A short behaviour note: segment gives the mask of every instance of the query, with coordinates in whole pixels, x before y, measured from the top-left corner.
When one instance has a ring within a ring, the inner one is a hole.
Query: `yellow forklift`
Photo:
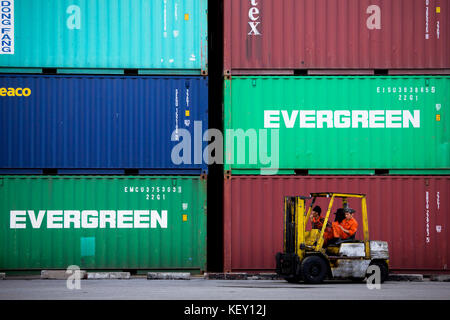
[[[284,202],[284,243],[283,252],[276,253],[276,268],[277,274],[293,284],[303,280],[306,283],[316,284],[321,283],[326,279],[350,279],[354,281],[363,281],[369,275],[368,268],[373,265],[378,266],[380,273],[380,282],[384,282],[388,278],[389,268],[389,260],[388,243],[384,241],[370,241],[368,228],[366,194],[347,194],[328,192],[322,193],[313,193],[308,197],[301,196],[285,197]],[[333,205],[337,199],[342,199],[342,209],[350,211],[348,199],[356,199],[361,202],[363,229],[363,241],[355,240],[354,235],[348,239],[338,241],[324,248],[324,235]],[[313,229],[306,231],[312,208],[318,198],[327,198],[329,202],[322,229]],[[306,204],[309,199],[313,201],[306,212]]]

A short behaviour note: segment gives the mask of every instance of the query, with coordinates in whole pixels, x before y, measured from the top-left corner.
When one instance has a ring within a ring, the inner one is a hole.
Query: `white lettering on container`
[[[68,29],[72,30],[75,29],[81,29],[81,10],[79,6],[75,5],[71,5],[67,7],[66,13],[70,15],[67,19],[66,24]]]
[[[117,228],[162,228],[166,229],[168,225],[168,210],[157,211],[159,210],[78,210],[39,210],[37,217],[34,210],[10,210],[10,229],[26,229],[28,219],[32,229],[37,229],[41,228],[43,219],[46,215],[47,229],[67,229],[71,228],[96,229],[98,228],[103,229],[108,228],[112,229]]]
[[[0,54],[14,54],[14,0],[0,0],[0,13],[1,17],[0,22]]]
[[[258,21],[260,17],[260,11],[258,7],[259,3],[255,0],[250,0],[251,7],[250,8],[248,12],[248,17],[250,21],[248,23],[250,27],[250,31],[247,35],[261,35],[261,34],[258,29],[258,25],[262,22]]]
[[[430,243],[430,231],[429,207],[429,193],[430,192],[426,191],[426,243]]]
[[[367,7],[366,13],[371,15],[367,18],[366,23],[366,25],[369,30],[380,29],[381,29],[381,10],[379,6],[377,5],[369,5],[371,6]]]
[[[305,128],[324,128],[324,123],[329,128],[409,128],[410,124],[414,128],[420,128],[420,110],[338,110],[334,111],[330,110],[295,110],[291,111],[285,110],[264,110],[264,128],[280,128],[280,124],[286,128],[292,128],[296,127]],[[280,118],[280,111],[282,116]]]

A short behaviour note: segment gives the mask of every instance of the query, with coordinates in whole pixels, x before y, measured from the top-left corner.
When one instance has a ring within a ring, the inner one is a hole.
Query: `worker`
[[[335,220],[333,220],[339,224],[345,219],[345,213],[343,208],[339,208],[334,214],[335,214]]]
[[[338,214],[340,210],[343,210],[345,217],[341,222],[336,221],[332,223],[333,237],[343,240],[348,239],[356,233],[358,226],[357,221],[353,217],[354,210],[350,208],[343,209],[338,209],[338,212],[336,214],[336,219],[338,218]]]
[[[317,229],[321,230],[323,226],[324,218],[320,216],[321,214],[321,207],[319,206],[315,206],[313,209],[311,218],[312,220],[312,229]]]
[[[322,229],[325,218],[320,216],[321,214],[321,207],[316,205],[313,209],[312,214],[312,229],[319,229],[319,231]],[[324,245],[326,246],[328,240],[332,239],[333,238],[333,234],[332,230],[331,225],[328,221],[327,224],[326,228],[324,232]]]

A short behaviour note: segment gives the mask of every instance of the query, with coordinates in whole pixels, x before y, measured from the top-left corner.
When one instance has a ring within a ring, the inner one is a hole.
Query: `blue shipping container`
[[[0,169],[7,169],[14,173],[28,172],[23,170],[44,168],[61,169],[141,169],[145,173],[191,173],[195,174],[207,171],[207,164],[194,158],[194,142],[202,143],[202,151],[207,145],[198,133],[194,140],[194,121],[196,126],[196,133],[205,131],[208,127],[208,81],[206,77],[194,76],[184,77],[176,76],[155,77],[151,76],[75,76],[0,75]],[[191,139],[189,146],[193,148],[189,156],[187,149],[181,154],[186,161],[180,164],[174,163],[171,157],[172,149],[184,142],[183,135],[189,132]]]
[[[165,74],[207,74],[207,0],[47,0],[2,0],[0,4],[2,17],[0,21],[2,40],[0,44],[0,72],[10,73],[15,72],[36,72],[38,68],[59,68],[58,73],[123,73],[123,69],[139,69],[142,73]]]

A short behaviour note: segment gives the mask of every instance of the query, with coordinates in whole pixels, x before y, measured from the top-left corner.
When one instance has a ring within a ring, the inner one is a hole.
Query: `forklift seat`
[[[354,242],[356,233],[354,234],[348,238],[343,240],[339,240],[335,243],[337,244],[350,242]]]
[[[356,233],[354,234],[348,238],[343,240],[343,239],[334,238],[331,240],[329,242],[328,246],[331,247],[336,247],[340,245],[342,243],[355,242],[355,239]]]

